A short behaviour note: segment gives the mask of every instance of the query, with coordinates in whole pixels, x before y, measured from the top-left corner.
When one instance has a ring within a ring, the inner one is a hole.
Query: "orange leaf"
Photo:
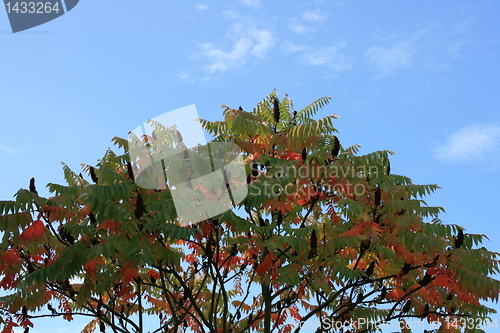
[[[341,234],[340,237],[349,236],[356,236],[362,233],[365,229],[365,225],[361,224],[358,224],[358,225],[351,229]]]
[[[427,270],[427,274],[431,275],[435,275],[439,273],[441,271],[437,268],[431,268]]]
[[[12,266],[19,262],[19,252],[18,252],[15,250],[6,250],[1,256],[3,263],[9,266]]]
[[[283,158],[287,160],[302,160],[302,158],[301,154],[292,152],[291,151],[287,151],[286,153],[281,156]]]
[[[302,317],[299,312],[297,307],[295,306],[291,306],[289,309],[289,311],[292,317],[296,319],[297,320],[301,320],[302,318]]]
[[[284,315],[280,315],[276,313],[272,313],[274,314],[271,314],[271,318],[273,322],[278,324],[279,325],[283,325],[286,319],[286,316]]]
[[[450,283],[450,278],[442,275],[437,275],[434,280],[432,284],[441,287],[449,287]]]
[[[19,238],[23,241],[28,241],[36,239],[40,237],[44,234],[46,229],[45,226],[41,220],[36,220],[38,221],[33,222],[33,224],[26,228],[22,233]]]
[[[15,275],[12,273],[7,273],[9,274],[5,274],[5,276],[0,282],[0,287],[6,289],[8,289],[13,287],[16,285],[15,280]]]
[[[146,298],[147,296],[148,301],[156,307],[161,308],[165,309],[170,307],[169,306],[167,302],[151,297],[153,296],[147,295]]]
[[[241,307],[244,311],[248,311],[247,312],[251,310],[251,306],[250,306],[247,304],[237,300],[233,300],[235,301],[232,301],[233,306],[237,307],[241,306]]]
[[[99,225],[98,229],[100,230],[105,229],[109,230],[109,232],[113,234],[117,232],[116,231],[121,224],[122,223],[111,219],[109,219],[104,221]]]
[[[212,224],[205,221],[204,221],[200,223],[199,222],[199,226],[202,232],[203,237],[205,237],[209,235],[209,234],[214,228]]]
[[[388,293],[387,294],[387,298],[389,299],[398,300],[402,299],[405,294],[405,292],[401,289],[399,288],[395,288]]]
[[[271,210],[275,210],[277,209],[283,213],[283,214],[287,213],[293,209],[291,208],[293,208],[291,204],[284,201],[279,200],[272,198],[271,197],[268,201],[266,206],[269,206],[270,211]]]
[[[292,331],[295,327],[291,324],[287,324],[285,325],[280,329],[279,333],[288,333]]]
[[[13,333],[13,327],[15,327],[19,326],[10,319],[6,325],[5,324],[3,331],[2,329],[2,333]]]
[[[138,267],[132,267],[132,264],[129,262],[122,270],[123,275],[124,277],[124,281],[127,283],[132,281],[133,279],[138,277]]]
[[[126,296],[125,299],[125,300],[132,297],[134,294],[133,295],[132,290],[129,286],[125,285],[120,290],[117,296],[119,298]]]
[[[153,270],[149,270],[147,273],[150,278],[159,279],[160,279],[160,277],[159,273]]]
[[[68,222],[69,221],[71,217],[71,213],[67,208],[63,207],[53,207],[46,205],[45,208],[50,223],[51,222],[57,221],[62,222],[65,218]]]
[[[266,257],[261,264],[257,267],[256,272],[258,275],[262,275],[263,273],[267,272],[273,267],[273,263],[270,257],[271,256],[266,256]]]
[[[95,272],[97,272],[97,265],[103,265],[104,262],[103,261],[101,257],[97,257],[99,258],[94,258],[89,261],[85,264],[84,268],[86,272],[89,276],[90,278],[94,278],[95,276]]]

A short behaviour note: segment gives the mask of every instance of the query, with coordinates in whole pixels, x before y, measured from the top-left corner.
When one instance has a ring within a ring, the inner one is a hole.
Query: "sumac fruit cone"
[[[273,100],[273,111],[274,119],[275,123],[278,123],[280,120],[280,116],[279,103],[277,98],[275,97]]]
[[[34,193],[37,193],[35,185],[35,178],[31,178],[30,181],[29,190]]]
[[[340,144],[339,140],[335,135],[334,140],[334,145],[331,151],[331,155],[333,159],[337,157],[340,151]]]
[[[98,178],[95,172],[95,168],[91,166],[90,169],[90,175],[93,182],[97,184],[98,182]]]
[[[457,250],[459,248],[463,245],[464,239],[464,234],[462,229],[459,229],[457,236],[455,237],[454,246]]]
[[[375,191],[374,202],[375,200],[375,206],[379,206],[381,201],[381,191],[379,187],[377,187]]]
[[[309,257],[311,258],[315,256],[317,252],[317,235],[316,230],[312,230],[310,238],[310,246]]]
[[[280,226],[282,224],[283,220],[283,215],[282,211],[278,211],[277,218],[277,225]]]
[[[419,281],[419,283],[421,286],[425,286],[429,284],[434,278],[433,276],[428,274],[429,273],[426,273],[421,281]]]
[[[408,312],[411,308],[411,300],[408,300],[403,307],[403,313],[404,313]]]

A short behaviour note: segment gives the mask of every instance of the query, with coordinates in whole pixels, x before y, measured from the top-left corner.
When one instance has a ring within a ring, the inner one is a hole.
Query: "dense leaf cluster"
[[[67,185],[48,184],[51,198],[39,197],[33,180],[28,190],[19,190],[14,201],[0,201],[0,227],[3,231],[0,252],[0,287],[9,293],[0,299],[0,319],[6,333],[16,326],[33,327],[33,319],[46,316],[61,316],[70,321],[76,314],[91,318],[84,332],[109,329],[114,332],[181,332],[299,332],[304,323],[317,320],[317,331],[376,331],[376,324],[399,319],[405,331],[404,319],[439,322],[443,332],[471,331],[459,318],[486,319],[493,310],[481,305],[481,301],[498,300],[500,282],[490,276],[499,272],[498,255],[480,246],[485,236],[465,233],[463,227],[442,224],[438,217],[443,208],[428,206],[422,198],[438,189],[438,185],[415,185],[406,177],[390,173],[389,150],[358,156],[359,146],[343,147],[336,135],[333,115],[317,120],[312,117],[330,101],[328,97],[319,99],[300,111],[296,111],[288,95],[280,101],[274,91],[251,112],[224,107],[224,121],[201,120],[202,127],[214,135],[214,141],[238,143],[244,153],[249,195],[234,209],[195,225],[183,227],[179,224],[170,189],[148,190],[136,185],[129,157],[127,140],[114,137],[114,142],[125,151],[121,155],[109,150],[95,167],[84,165],[83,170],[92,181],[63,166]],[[154,135],[140,138],[152,147],[169,130],[156,123]],[[351,323],[341,327],[326,323]]]

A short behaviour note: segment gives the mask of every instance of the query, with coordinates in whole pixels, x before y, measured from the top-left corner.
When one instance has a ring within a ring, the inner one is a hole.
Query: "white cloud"
[[[313,22],[317,22],[321,23],[322,22],[327,18],[327,14],[325,13],[320,12],[319,10],[314,10],[316,11],[304,11],[301,16],[304,21]]]
[[[197,4],[195,7],[196,9],[200,11],[204,11],[208,10],[208,6],[203,4]]]
[[[325,21],[328,15],[318,10],[313,11],[305,11],[302,13],[300,18],[293,17],[287,27],[292,31],[299,35],[307,35],[311,32],[316,30],[316,26],[317,26]]]
[[[250,7],[259,7],[261,6],[261,2],[258,0],[241,0],[240,2],[244,5]]]
[[[15,149],[11,147],[5,146],[1,146],[0,144],[0,151],[2,151],[8,154],[16,154],[20,152]]]
[[[422,74],[425,71],[436,72],[450,69],[453,62],[463,56],[463,51],[472,41],[460,35],[468,30],[470,26],[475,20],[469,18],[457,22],[454,26],[444,26],[439,22],[428,25],[410,34],[397,30],[385,35],[379,33],[372,35],[377,44],[366,49],[365,55],[366,59],[376,73],[374,78],[379,79],[393,74],[400,70],[407,69],[418,68]]]
[[[408,68],[412,66],[415,53],[415,48],[412,42],[408,41],[401,41],[389,47],[374,46],[369,48],[365,53],[365,55],[378,73],[375,78],[379,78],[393,74],[397,69],[404,68]]]
[[[223,12],[222,10],[222,15],[228,19],[241,19],[241,16],[237,13],[231,10],[224,10]]]
[[[500,127],[497,123],[483,124],[474,123],[458,130],[450,134],[442,145],[436,148],[434,152],[436,157],[441,160],[452,162],[474,161],[484,159],[490,156],[497,156],[500,151]]]
[[[453,33],[460,34],[464,33],[468,30],[469,30],[475,21],[476,20],[472,17],[468,17],[459,21],[453,25]]]
[[[292,31],[299,35],[305,35],[309,33],[313,29],[310,27],[308,27],[302,23],[301,22],[298,18],[292,18],[290,21],[290,22],[287,27]]]
[[[241,23],[237,23],[230,28],[230,38],[234,40],[230,49],[226,51],[212,43],[205,43],[201,44],[201,57],[207,58],[210,64],[205,67],[205,70],[211,73],[222,72],[236,68],[241,66],[251,59],[260,58],[264,58],[269,49],[273,46],[274,40],[272,33],[268,30],[250,27],[246,24]]]
[[[313,49],[309,52],[304,53],[300,58],[307,64],[315,66],[321,66],[326,65],[333,68],[336,71],[341,71],[350,68],[350,65],[346,63],[346,61],[344,53],[340,51],[346,44],[345,42],[332,46]]]
[[[384,41],[394,40],[395,39],[404,37],[404,33],[400,32],[402,31],[397,30],[386,36],[383,35],[379,33],[377,33],[372,36],[375,40]]]
[[[281,44],[281,49],[284,53],[288,53],[303,52],[309,49],[310,47],[303,45],[299,45],[289,41],[287,41]]]
[[[347,45],[344,41],[331,46],[319,47],[320,48],[303,45],[298,45],[288,41],[283,43],[281,46],[282,51],[286,53],[298,53],[297,60],[304,64],[312,66],[323,66],[327,67],[335,72],[343,71],[352,68],[342,49]]]

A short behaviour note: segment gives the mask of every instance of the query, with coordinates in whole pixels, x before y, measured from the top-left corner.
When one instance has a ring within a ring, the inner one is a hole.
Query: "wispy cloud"
[[[312,31],[312,28],[309,27],[302,23],[300,19],[296,18],[292,18],[290,21],[290,22],[287,27],[292,31],[299,35],[305,35]]]
[[[364,53],[370,63],[374,66],[374,69],[378,72],[375,78],[381,78],[393,74],[397,69],[404,68],[409,68],[413,63],[413,59],[416,51],[412,42],[408,41],[402,41],[388,47],[376,46],[371,47]]]
[[[466,18],[468,19],[459,20],[455,25],[446,27],[439,23],[435,23],[427,25],[412,33],[408,33],[398,30],[385,35],[378,33],[372,36],[378,45],[370,46],[365,52],[365,56],[375,73],[374,79],[380,79],[394,74],[399,71],[414,68],[418,68],[431,71],[436,72],[448,69],[454,60],[462,57],[462,51],[471,41],[463,36],[474,22],[474,18]]]
[[[500,127],[497,123],[482,124],[474,123],[460,129],[448,135],[444,142],[434,150],[435,156],[442,161],[455,162],[461,162],[483,160],[490,156],[497,156],[500,151]]]
[[[241,0],[240,2],[244,5],[248,7],[255,7],[253,8],[259,7],[261,6],[261,2],[258,0]]]
[[[317,26],[325,21],[328,16],[327,14],[318,10],[313,11],[305,11],[302,13],[300,18],[295,17],[291,19],[287,27],[292,31],[299,35],[308,35],[312,32],[315,31]]]
[[[8,154],[15,154],[19,153],[19,151],[11,147],[7,146],[0,145],[0,151],[1,151]]]
[[[312,66],[324,66],[335,72],[344,71],[351,68],[350,62],[343,51],[346,44],[345,42],[340,42],[331,46],[319,47],[313,47],[305,45],[299,45],[289,41],[282,44],[281,48],[284,53],[297,53],[297,61],[304,64]]]
[[[301,16],[304,21],[311,22],[321,23],[326,20],[326,19],[328,15],[325,13],[318,10],[312,11],[307,11],[307,10],[303,12]]]
[[[296,44],[290,41],[287,41],[281,44],[281,50],[285,53],[289,53],[304,52],[312,47],[308,47],[310,46]]]
[[[457,34],[461,34],[467,31],[472,26],[475,21],[475,18],[473,17],[468,17],[459,21],[453,25],[453,29],[452,32]]]
[[[226,11],[222,14],[227,18],[236,22],[229,26],[224,41],[223,45],[217,45],[214,43],[200,43],[201,50],[195,57],[207,62],[203,67],[205,72],[212,74],[224,72],[238,68],[246,64],[250,61],[265,58],[268,52],[275,43],[275,39],[271,30],[264,28],[257,22],[248,19],[232,11]]]
[[[195,5],[195,8],[200,11],[204,11],[208,10],[208,6],[203,4],[199,4]]]
[[[211,43],[205,43],[201,44],[201,56],[206,58],[211,63],[204,68],[211,73],[222,72],[239,67],[244,64],[249,60],[253,58],[263,58],[268,50],[272,47],[274,40],[271,32],[267,30],[254,28],[244,29],[239,25],[235,25],[235,40],[228,51]]]

